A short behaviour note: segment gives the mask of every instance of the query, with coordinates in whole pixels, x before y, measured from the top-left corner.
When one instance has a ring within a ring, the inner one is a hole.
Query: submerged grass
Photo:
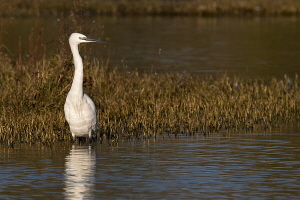
[[[84,61],[85,71],[85,79],[84,83],[85,91],[95,102],[97,109],[101,136],[105,135],[109,138],[127,137],[132,138],[146,138],[160,134],[179,134],[208,133],[227,130],[234,131],[244,131],[248,132],[261,128],[266,128],[299,120],[299,105],[300,101],[299,80],[297,75],[292,79],[285,77],[281,80],[274,79],[268,80],[261,80],[249,78],[232,78],[226,75],[216,78],[201,78],[178,74],[141,74],[135,71],[129,72],[111,69],[103,61]],[[41,142],[47,144],[59,141],[70,141],[71,137],[68,126],[64,119],[63,105],[73,77],[73,66],[71,61],[62,59],[58,56],[48,60],[42,59],[32,64],[24,63],[20,66],[15,65],[8,56],[0,53],[0,77],[1,81],[0,88],[1,92],[0,101],[0,142],[5,144]]]
[[[26,0],[13,0],[3,2],[0,6],[0,12],[2,16],[55,16],[63,14],[68,15],[71,7],[75,4],[79,14],[84,15],[185,15],[208,16],[266,16],[289,15],[300,15],[300,2],[297,0],[234,0],[178,0],[174,1],[152,0],[140,0],[136,1],[128,0],[104,0],[100,1],[96,0],[65,1],[51,0],[42,0],[38,1]]]

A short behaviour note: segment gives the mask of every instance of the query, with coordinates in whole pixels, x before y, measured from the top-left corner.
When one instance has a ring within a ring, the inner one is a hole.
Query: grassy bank
[[[104,134],[110,138],[129,137],[135,137],[140,138],[154,136],[161,133],[175,134],[182,133],[210,133],[222,130],[239,131],[254,131],[278,125],[283,123],[296,121],[299,117],[300,94],[298,77],[266,80],[231,78],[225,75],[221,77],[201,79],[187,75],[165,74],[140,74],[136,72],[123,72],[111,69],[104,62],[96,61],[91,62],[85,61],[85,80],[84,84],[86,93],[94,100],[97,108],[100,127],[100,134]],[[50,143],[58,141],[70,141],[71,137],[68,126],[64,119],[63,105],[73,77],[73,66],[70,59],[62,59],[58,56],[48,60],[42,59],[33,63],[14,64],[11,59],[4,54],[0,54],[0,73],[1,83],[0,88],[1,92],[0,101],[0,142],[7,144],[22,142],[28,143],[37,142]]]
[[[43,16],[48,16],[69,15],[72,7],[76,10],[77,14],[84,15],[123,15],[182,15],[205,16],[276,16],[281,15],[288,16],[300,14],[300,2],[297,0],[233,0],[170,0],[142,0],[138,1],[124,0],[105,0],[99,1],[95,0],[87,1],[88,0],[77,1],[39,0],[12,0],[1,3],[0,8],[0,12],[2,16],[28,16],[32,17]]]

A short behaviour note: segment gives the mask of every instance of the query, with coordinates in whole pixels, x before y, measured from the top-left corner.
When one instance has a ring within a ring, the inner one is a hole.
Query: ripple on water
[[[115,147],[104,143],[91,146],[87,145],[62,148],[53,148],[38,150],[33,147],[25,149],[0,150],[1,155],[0,168],[1,177],[0,192],[1,199],[28,198],[65,198],[70,199],[79,198],[92,199],[100,197],[107,199],[119,198],[124,199],[159,198],[172,199],[176,198],[209,199],[233,198],[260,199],[296,199],[300,194],[300,163],[299,134],[275,134],[271,135],[238,135],[230,137],[209,137],[197,136],[176,138],[171,137],[159,138],[155,140],[135,141],[120,141]]]

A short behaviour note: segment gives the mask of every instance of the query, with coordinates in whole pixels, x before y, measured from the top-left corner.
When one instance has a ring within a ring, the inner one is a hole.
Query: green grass
[[[100,1],[94,0],[89,1],[85,0],[79,1],[72,1],[44,0],[40,1],[24,0],[13,0],[2,2],[0,6],[0,12],[2,16],[46,16],[69,15],[73,7],[77,14],[89,16],[90,15],[179,15],[202,16],[276,16],[281,15],[288,16],[300,14],[300,2],[297,0],[220,0],[184,0],[174,1],[152,0],[138,0],[134,1],[130,0],[104,0]]]
[[[159,134],[175,134],[212,133],[220,131],[239,132],[250,132],[267,129],[271,127],[299,120],[299,105],[300,101],[299,80],[297,75],[293,78],[285,77],[281,80],[274,79],[268,80],[260,80],[252,78],[233,78],[226,75],[214,78],[202,78],[185,75],[165,73],[161,74],[141,74],[136,71],[132,72],[120,71],[108,68],[107,61],[84,61],[85,71],[85,91],[95,102],[97,109],[100,128],[100,135],[105,135],[109,138],[146,138],[153,137]],[[63,110],[63,105],[73,77],[73,65],[69,59],[63,59],[58,56],[51,59],[41,59],[34,62],[25,62],[21,65],[14,62],[6,55],[0,53],[0,73],[1,83],[0,88],[1,92],[0,101],[0,142],[5,144],[41,142],[47,144],[59,141],[71,141],[71,136],[68,125],[65,120]]]

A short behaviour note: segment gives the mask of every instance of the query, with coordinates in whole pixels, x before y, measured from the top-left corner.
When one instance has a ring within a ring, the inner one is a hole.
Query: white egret
[[[71,88],[67,96],[66,101],[64,106],[64,110],[66,119],[69,124],[72,135],[74,140],[76,139],[76,136],[81,137],[86,137],[88,136],[90,140],[92,136],[92,132],[96,132],[98,125],[96,117],[96,108],[94,103],[88,95],[83,92],[83,64],[82,59],[79,53],[78,45],[81,43],[95,42],[102,43],[106,43],[99,40],[88,38],[84,35],[79,33],[72,33],[69,39],[69,42],[73,56],[74,63],[75,67],[75,71],[73,80]]]

